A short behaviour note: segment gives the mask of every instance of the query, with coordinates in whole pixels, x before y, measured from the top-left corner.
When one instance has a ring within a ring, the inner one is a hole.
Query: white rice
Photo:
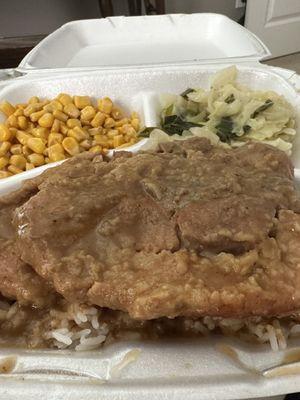
[[[72,304],[64,311],[51,310],[49,314],[51,329],[43,335],[50,347],[55,347],[59,349],[73,349],[80,351],[94,350],[102,346],[107,339],[109,332],[109,326],[105,323],[101,321],[101,310],[94,307],[89,307],[76,304]],[[282,320],[276,318],[266,321],[259,317],[248,319],[206,317],[195,320],[187,319],[181,320],[182,327],[184,331],[205,336],[207,336],[216,331],[220,331],[226,335],[237,336],[250,341],[255,341],[261,343],[269,343],[273,351],[284,350],[287,346],[287,341],[289,337],[300,336],[300,314],[294,322],[288,319]],[[17,302],[11,305],[7,302],[0,300],[0,322],[16,317],[19,308]],[[139,338],[139,332],[132,329],[131,332],[135,337]],[[177,324],[176,319],[172,323]]]

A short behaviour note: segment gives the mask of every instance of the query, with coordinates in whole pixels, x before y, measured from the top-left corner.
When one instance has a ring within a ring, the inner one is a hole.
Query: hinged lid
[[[199,63],[257,61],[270,55],[268,48],[253,34],[237,23],[223,15],[206,13],[197,14],[179,14],[152,16],[118,17],[76,21],[67,23],[40,42],[31,52],[27,54],[18,67],[18,71],[25,73],[36,71],[55,70],[114,68],[122,68],[130,66],[140,67],[152,65],[166,65]]]

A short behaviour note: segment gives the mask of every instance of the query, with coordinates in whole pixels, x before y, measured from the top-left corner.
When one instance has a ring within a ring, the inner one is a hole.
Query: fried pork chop
[[[210,145],[206,139],[192,139],[181,142],[164,144],[155,152],[146,152],[133,155],[125,152],[108,161],[89,154],[80,156],[44,173],[36,182],[34,193],[15,209],[13,222],[17,235],[17,244],[22,260],[33,267],[37,273],[70,302],[83,302],[126,312],[134,319],[148,319],[179,316],[198,317],[209,315],[226,317],[275,316],[297,312],[300,308],[300,202],[293,185],[293,169],[287,156],[277,149],[261,144],[247,144],[240,148],[226,150]],[[22,196],[23,188],[14,196]]]

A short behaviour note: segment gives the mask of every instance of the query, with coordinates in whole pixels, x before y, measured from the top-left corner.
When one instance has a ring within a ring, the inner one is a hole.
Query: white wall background
[[[0,37],[12,37],[36,35],[48,34],[66,22],[71,20],[91,18],[100,18],[100,14],[98,0],[0,0]],[[243,9],[235,9],[235,0],[166,0],[166,13],[182,13],[211,12],[222,13],[237,21],[243,15]],[[113,2],[116,15],[128,15],[127,0],[112,0]]]

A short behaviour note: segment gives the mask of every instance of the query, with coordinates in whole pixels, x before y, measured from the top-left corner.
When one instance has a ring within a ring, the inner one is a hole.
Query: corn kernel
[[[34,112],[40,111],[43,107],[43,103],[35,103],[33,104],[29,104],[24,110],[24,115],[28,117]]]
[[[33,122],[29,121],[28,122],[26,131],[29,133],[31,132],[31,130],[35,128],[35,124]]]
[[[23,130],[26,130],[28,125],[28,122],[26,117],[22,115],[21,115],[17,117],[18,126]]]
[[[71,119],[68,119],[66,125],[67,123],[67,127],[71,129],[77,126],[80,127],[81,127],[81,122],[77,119],[73,118],[69,118]]]
[[[9,163],[9,161],[7,157],[2,157],[4,156],[0,157],[0,169],[2,169],[6,167]]]
[[[19,142],[23,145],[26,145],[28,140],[28,139],[32,137],[29,133],[19,130],[18,130],[16,134],[16,137]]]
[[[56,143],[48,148],[49,161],[54,162],[62,160],[66,158],[66,156],[64,153],[64,149],[62,145],[58,143]]]
[[[18,118],[14,115],[12,115],[8,117],[6,121],[6,125],[12,127],[19,128],[18,122]]]
[[[41,138],[29,138],[27,142],[27,146],[35,153],[39,154],[43,154],[43,153],[45,149],[45,145]]]
[[[35,122],[39,120],[46,112],[45,110],[39,110],[41,111],[37,111],[30,114],[30,120],[33,122]]]
[[[107,117],[109,118],[106,118],[104,125],[105,128],[111,128],[115,126],[115,122],[113,118]]]
[[[9,160],[9,163],[14,166],[22,170],[25,169],[26,163],[26,158],[22,155],[12,155]]]
[[[80,114],[80,112],[78,108],[72,103],[67,103],[69,104],[65,105],[63,110],[65,114],[72,118],[78,118]]]
[[[93,106],[85,106],[81,111],[81,119],[84,120],[89,121],[93,119],[96,113],[96,111]]]
[[[53,115],[49,113],[45,113],[38,121],[38,122],[41,127],[50,128],[52,125],[54,121],[54,117]]]
[[[5,156],[9,150],[11,146],[11,143],[7,141],[5,141],[0,144],[0,156]]]
[[[7,169],[8,169],[8,171],[14,174],[17,174],[23,172],[23,170],[19,168],[14,165],[9,165]]]
[[[61,122],[57,119],[55,119],[51,128],[51,132],[59,132],[60,128],[60,126]]]
[[[101,112],[97,112],[94,118],[92,119],[91,124],[94,127],[98,127],[102,126],[106,118],[106,116],[105,114]]]
[[[80,151],[78,142],[72,137],[68,137],[63,140],[62,144],[67,153],[73,156],[74,155],[78,154]]]
[[[117,147],[123,144],[124,144],[124,140],[123,135],[116,135],[118,136],[114,136],[113,139],[113,143],[114,147]]]
[[[25,115],[24,114],[24,113],[23,109],[19,108],[17,109],[16,110],[13,114],[13,115],[17,117]]]
[[[27,103],[19,103],[15,105],[15,108],[24,110],[27,106]]]
[[[74,102],[75,106],[79,109],[82,109],[87,106],[91,105],[91,101],[89,96],[74,96]]]
[[[47,104],[42,108],[47,112],[49,112],[51,113],[55,111],[61,111],[63,110],[63,106],[59,101],[55,100],[54,100]]]
[[[104,97],[103,99],[99,99],[98,102],[98,107],[99,111],[104,112],[102,113],[110,114],[112,111],[113,105],[112,100],[108,97]]]
[[[0,103],[0,111],[2,111],[7,117],[11,115],[15,112],[15,108],[12,104],[7,101],[4,101]]]
[[[122,126],[121,130],[123,134],[131,136],[135,136],[136,134],[136,132],[134,128],[129,124],[126,124]]]
[[[27,157],[32,154],[32,152],[30,148],[28,146],[24,145],[23,147],[22,145],[22,153]]]
[[[107,136],[112,139],[114,139],[112,138],[119,135],[119,131],[114,129],[110,129],[109,131],[108,129]]]
[[[36,154],[35,153],[28,155],[28,161],[36,167],[39,166],[43,165],[45,162],[44,156],[40,154]]]
[[[39,127],[37,128],[32,129],[31,133],[34,137],[43,139],[47,139],[49,135],[49,130],[50,129],[46,128]]]
[[[104,135],[96,135],[94,136],[93,145],[98,145],[98,144],[102,146],[106,146],[108,142],[107,136],[106,138]]]
[[[48,146],[51,146],[57,143],[62,143],[63,139],[63,135],[60,133],[55,132],[51,132],[48,137]]]
[[[68,134],[68,136],[72,137],[78,141],[79,142],[83,140],[88,138],[89,136],[87,132],[82,128],[78,127],[73,128],[75,129],[69,129]]]
[[[25,166],[26,171],[30,170],[35,168],[34,164],[30,163],[26,163],[26,168]]]
[[[92,136],[94,136],[94,135],[103,133],[103,128],[101,127],[97,127],[99,128],[92,128],[88,129],[88,133]]]
[[[92,140],[90,139],[86,139],[80,142],[80,146],[86,150],[90,149],[92,146]]]
[[[3,179],[9,177],[13,175],[11,172],[7,171],[0,171],[0,179]]]
[[[89,127],[90,125],[90,121],[81,119],[80,121],[83,127],[84,126],[85,126]]]
[[[131,120],[131,124],[133,128],[134,128],[136,132],[138,132],[140,128],[140,123],[139,119],[135,118]]]
[[[39,103],[40,101],[40,99],[36,96],[34,96],[32,97],[28,100],[29,105],[30,104]]]
[[[65,135],[67,135],[67,134],[69,130],[69,128],[62,122],[61,121],[60,128],[60,132]]]
[[[68,118],[68,115],[63,112],[59,110],[55,110],[54,112],[53,110],[53,116],[57,119],[63,122],[66,122]]]
[[[112,118],[116,120],[121,120],[123,116],[123,115],[122,111],[118,108],[117,107],[113,107],[111,113]]]
[[[8,127],[3,124],[0,124],[0,140],[1,142],[5,141],[9,141],[14,136],[12,132],[10,131]]]
[[[92,147],[89,149],[89,152],[93,153],[97,153],[102,151],[102,147],[100,145],[96,145]]]
[[[120,120],[115,122],[115,127],[122,127],[124,125],[129,123],[129,119],[128,118],[124,118]]]
[[[133,111],[133,113],[132,111],[130,115],[131,119],[139,119],[139,116],[137,112]]]
[[[72,97],[69,95],[64,93],[60,93],[57,98],[57,99],[64,107],[67,104],[72,103]]]
[[[11,146],[10,151],[11,153],[15,155],[19,155],[22,154],[22,145],[20,144],[15,144]]]

